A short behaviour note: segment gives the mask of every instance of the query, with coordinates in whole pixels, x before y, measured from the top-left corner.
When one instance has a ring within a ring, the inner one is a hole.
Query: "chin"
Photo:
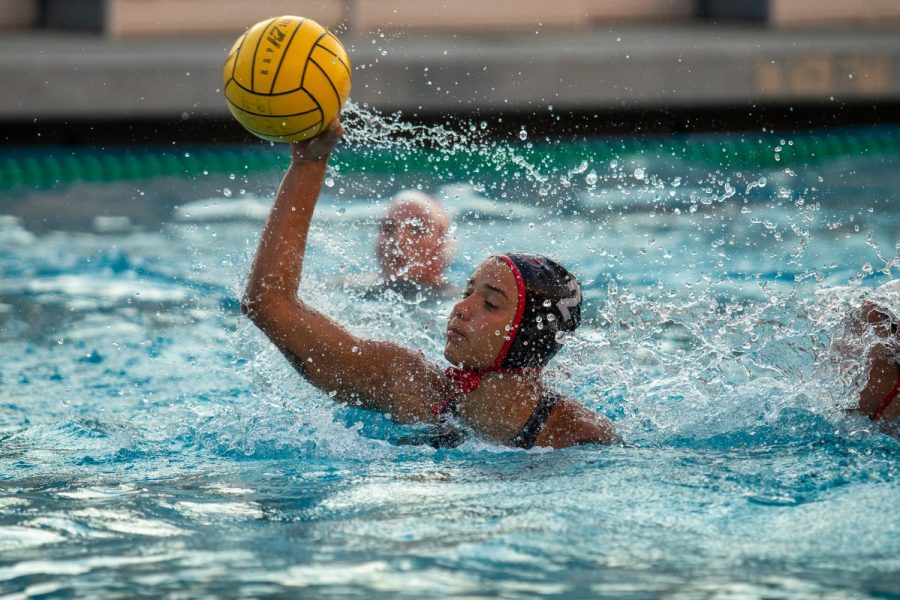
[[[444,353],[444,358],[454,366],[460,366],[463,368],[469,368],[469,364],[472,361],[461,355],[458,348],[454,344],[448,340],[445,346]]]
[[[446,360],[457,366],[458,362],[454,357],[453,349],[452,349],[450,341],[448,340],[445,345],[444,352],[444,356]]]

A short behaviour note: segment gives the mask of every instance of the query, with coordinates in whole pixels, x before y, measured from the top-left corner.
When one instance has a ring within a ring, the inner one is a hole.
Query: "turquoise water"
[[[496,169],[449,173],[419,165],[388,178],[349,168],[359,138],[337,157],[315,219],[303,287],[308,298],[358,331],[409,343],[439,362],[450,301],[360,300],[334,282],[373,269],[375,222],[392,192],[417,185],[438,195],[456,216],[457,253],[450,276],[457,285],[490,251],[529,250],[553,254],[580,275],[586,292],[586,322],[547,374],[557,387],[614,420],[628,446],[524,451],[473,440],[452,451],[393,444],[406,431],[379,415],[343,408],[307,386],[238,312],[239,293],[279,174],[253,179],[213,175],[192,180],[76,185],[57,191],[9,192],[0,202],[0,405],[0,593],[36,596],[347,597],[860,598],[900,597],[900,442],[842,409],[852,407],[870,338],[846,338],[846,322],[860,299],[898,276],[900,159],[875,156],[761,168],[718,166],[644,154],[575,162],[551,150],[535,162],[519,138],[491,149]]]

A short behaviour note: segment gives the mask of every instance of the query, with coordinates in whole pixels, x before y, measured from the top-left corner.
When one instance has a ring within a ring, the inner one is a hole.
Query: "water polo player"
[[[872,347],[867,358],[869,363],[868,376],[865,387],[860,391],[858,411],[866,415],[874,421],[893,422],[893,430],[900,434],[900,321],[887,306],[896,305],[896,300],[900,295],[900,279],[883,286],[873,292],[873,299],[864,302],[861,311],[860,325],[871,327],[877,341]],[[856,333],[863,336],[863,328],[857,326]],[[885,300],[894,300],[893,304]]]
[[[418,190],[407,189],[396,194],[379,221],[375,249],[375,253],[379,266],[379,273],[369,273],[335,277],[331,282],[348,292],[357,293],[366,299],[384,299],[387,293],[396,294],[405,299],[420,302],[434,302],[458,295],[459,290],[447,281],[445,272],[454,254],[454,246],[450,233],[453,222],[449,213],[431,196]]]
[[[550,392],[542,380],[541,369],[559,349],[556,332],[574,330],[580,322],[581,291],[574,277],[556,263],[542,256],[517,254],[493,256],[480,265],[468,281],[464,297],[454,306],[448,324],[445,357],[456,366],[444,370],[426,360],[422,354],[391,342],[360,339],[297,297],[310,223],[324,178],[328,157],[344,130],[336,119],[327,131],[313,139],[291,145],[292,161],[282,181],[260,240],[242,305],[244,311],[308,381],[341,401],[385,412],[398,422],[430,422],[435,424],[434,443],[457,444],[461,436],[445,427],[454,415],[479,437],[507,445],[527,448],[538,446],[560,448],[580,444],[611,442],[617,438],[612,424],[575,401]]]

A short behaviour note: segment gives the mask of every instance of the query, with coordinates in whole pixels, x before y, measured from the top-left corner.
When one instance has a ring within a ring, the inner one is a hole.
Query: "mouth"
[[[461,329],[457,327],[453,326],[449,326],[447,330],[447,335],[448,341],[455,343],[459,342],[467,337],[466,333]]]

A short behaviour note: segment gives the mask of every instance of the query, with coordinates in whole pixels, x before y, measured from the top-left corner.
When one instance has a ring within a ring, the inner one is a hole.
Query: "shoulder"
[[[615,442],[618,438],[614,427],[611,421],[598,415],[575,400],[563,397],[558,401],[549,414],[547,421],[536,441],[535,445],[557,448],[562,448],[584,444],[606,444]]]

